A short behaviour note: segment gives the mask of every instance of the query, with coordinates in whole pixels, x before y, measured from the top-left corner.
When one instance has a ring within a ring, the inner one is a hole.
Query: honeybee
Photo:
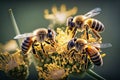
[[[93,35],[94,33],[97,38],[97,40],[101,40],[102,39],[99,33],[97,32],[103,32],[105,29],[104,25],[99,21],[96,19],[90,17],[93,17],[99,14],[101,10],[101,8],[96,8],[83,15],[79,15],[74,17],[69,17],[67,20],[67,27],[68,25],[67,33],[69,33],[69,31],[72,31],[72,35],[73,33],[72,37],[74,37],[76,33],[77,29],[82,32],[85,31],[87,32],[85,32],[87,40],[89,40],[89,30],[93,32]]]
[[[100,48],[105,48],[113,46],[109,43],[100,44],[98,43],[89,43],[84,39],[74,39],[68,42],[68,44],[69,50],[72,50],[68,52],[70,53],[67,54],[70,54],[73,50],[81,54],[86,54],[86,59],[87,59],[89,55],[91,61],[96,65],[98,66],[102,66],[103,65],[103,61],[101,56],[100,53]],[[70,47],[72,46],[69,44],[74,44],[74,46]],[[74,40],[76,41],[73,41]]]
[[[15,36],[14,39],[16,39],[25,38],[25,39],[22,44],[21,46],[23,54],[24,53],[25,54],[29,51],[31,46],[32,46],[32,51],[35,55],[36,53],[34,46],[36,46],[38,45],[34,43],[39,42],[40,42],[40,45],[42,49],[43,53],[45,53],[46,55],[43,44],[42,43],[44,42],[51,45],[53,47],[54,47],[55,39],[56,34],[54,30],[42,28],[40,28],[35,30],[34,29],[33,33],[26,33]]]

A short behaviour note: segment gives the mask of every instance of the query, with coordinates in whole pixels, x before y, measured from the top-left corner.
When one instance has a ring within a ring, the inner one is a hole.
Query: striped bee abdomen
[[[87,51],[89,56],[90,56],[91,61],[97,66],[102,66],[103,65],[103,61],[101,56],[99,52],[95,47],[91,46],[87,48],[86,47],[86,51]]]
[[[103,24],[99,21],[94,19],[92,19],[92,21],[91,28],[99,32],[101,32],[105,30],[105,28]]]
[[[33,41],[32,41],[31,37],[27,37],[23,42],[21,46],[22,50],[22,51],[24,54],[27,53],[27,52],[29,49]]]
[[[93,54],[95,55],[90,56],[91,60],[95,65],[100,66],[103,64],[103,61],[99,52],[97,53]]]

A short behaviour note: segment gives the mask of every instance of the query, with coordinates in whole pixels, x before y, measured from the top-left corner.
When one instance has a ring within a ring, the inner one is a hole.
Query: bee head
[[[41,29],[37,29],[33,32],[36,37],[36,40],[41,42],[45,40],[47,37],[47,30],[43,28],[39,28]]]
[[[81,51],[84,49],[87,43],[87,41],[83,39],[78,39],[76,42],[75,46],[76,50]]]
[[[73,23],[75,23],[75,25],[78,29],[82,29],[82,25],[84,21],[84,16],[82,15],[78,15],[80,16],[75,16],[73,20]]]

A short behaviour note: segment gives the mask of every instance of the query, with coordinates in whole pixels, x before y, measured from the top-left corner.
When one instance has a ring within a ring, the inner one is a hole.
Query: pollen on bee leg
[[[103,53],[102,52],[101,57],[105,57],[106,55],[107,54]]]

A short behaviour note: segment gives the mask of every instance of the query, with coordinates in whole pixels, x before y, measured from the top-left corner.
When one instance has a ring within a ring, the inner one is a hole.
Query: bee
[[[54,30],[42,28],[41,28],[34,30],[33,33],[26,33],[15,36],[14,39],[16,39],[25,38],[21,46],[22,52],[25,54],[29,51],[31,46],[32,46],[32,51],[35,55],[36,53],[34,46],[38,46],[38,45],[34,43],[39,42],[40,42],[40,45],[42,49],[43,53],[45,53],[44,47],[42,43],[44,42],[48,44],[51,44],[52,47],[54,47],[55,40],[55,36],[56,34]]]
[[[73,50],[80,53],[81,54],[86,54],[86,59],[87,59],[89,55],[91,61],[97,66],[102,66],[103,65],[103,61],[101,56],[100,53],[100,48],[105,48],[113,46],[109,43],[100,44],[98,43],[88,43],[87,40],[83,39],[79,39],[81,38],[77,39],[76,40],[76,41],[71,42],[72,40],[68,42],[68,46],[71,51],[67,54],[70,54]],[[69,44],[73,44],[75,45],[71,47]],[[87,61],[86,62],[87,64]]]
[[[99,14],[100,14],[101,8],[96,8],[83,15],[79,15],[74,17],[69,17],[67,20],[67,27],[68,25],[67,33],[70,31],[72,31],[72,35],[73,33],[72,37],[74,37],[76,33],[77,29],[81,32],[86,31],[85,33],[86,35],[87,40],[89,40],[89,30],[93,32],[93,35],[94,33],[97,38],[97,40],[101,40],[102,39],[99,33],[99,32],[103,32],[105,29],[104,25],[99,21],[97,19],[91,18],[93,17]]]

